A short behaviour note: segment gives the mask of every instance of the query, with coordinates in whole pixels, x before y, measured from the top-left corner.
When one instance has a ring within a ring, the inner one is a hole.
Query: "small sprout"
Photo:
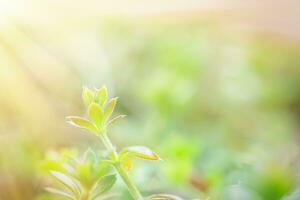
[[[51,188],[45,190],[62,196],[72,200],[87,200],[106,199],[109,195],[105,197],[103,194],[110,190],[113,186],[117,179],[115,174],[111,174],[110,168],[112,165],[126,185],[133,199],[138,200],[144,199],[140,192],[130,178],[127,173],[132,167],[131,157],[135,157],[150,160],[162,160],[157,154],[147,147],[143,146],[134,146],[128,147],[119,152],[116,149],[110,140],[107,134],[107,129],[121,119],[125,117],[125,115],[120,115],[110,119],[114,111],[118,98],[112,98],[106,103],[108,95],[106,87],[103,87],[98,90],[93,91],[84,87],[82,97],[85,105],[88,111],[89,120],[80,117],[74,116],[67,117],[67,122],[77,127],[85,129],[93,133],[98,136],[106,148],[108,155],[106,159],[102,160],[89,148],[81,159],[69,158],[67,162],[60,163],[56,161],[54,163],[55,169],[59,169],[63,171],[50,171],[53,176],[61,183],[64,185],[67,191]],[[162,194],[157,195],[153,195],[147,198],[149,200],[183,200],[180,198],[172,195]]]
[[[140,158],[148,160],[161,160],[161,158],[155,153],[150,149],[148,147],[142,146],[131,146],[126,148],[121,151],[120,155],[125,156],[131,156]]]
[[[89,148],[79,159],[73,158],[68,159],[68,161],[60,163],[61,169],[65,169],[67,170],[58,171],[50,170],[51,175],[61,183],[64,187],[64,189],[46,188],[47,191],[52,193],[58,195],[74,200],[92,200],[92,190],[99,192],[94,196],[105,198],[101,195],[111,189],[116,179],[115,175],[112,176],[111,171],[112,168],[103,160],[99,158],[96,153]],[[97,186],[97,190],[94,188]]]

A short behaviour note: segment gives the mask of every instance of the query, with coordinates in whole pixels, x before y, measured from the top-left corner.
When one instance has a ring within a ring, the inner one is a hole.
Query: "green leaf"
[[[95,163],[97,159],[97,156],[95,152],[90,148],[88,148],[85,152],[83,158],[84,162],[88,162]]]
[[[90,104],[90,105],[88,109],[88,114],[91,120],[95,123],[97,127],[101,129],[102,127],[103,117],[103,113],[101,108],[98,104],[94,103]]]
[[[121,199],[120,194],[116,193],[108,193],[110,194],[105,194],[101,195],[101,198],[97,198],[96,200],[112,200]]]
[[[126,115],[120,115],[116,117],[115,117],[111,120],[108,122],[107,127],[108,128],[115,124],[116,123],[120,120],[124,118]]]
[[[80,162],[77,158],[73,157],[71,157],[68,159],[68,163],[74,168],[76,168],[77,164]]]
[[[104,86],[98,90],[96,94],[95,101],[95,102],[99,104],[101,108],[102,108],[107,98],[107,88]]]
[[[155,153],[150,149],[148,147],[142,146],[130,146],[132,147],[128,147],[122,150],[120,154],[122,155],[120,156],[132,156],[144,159],[151,160],[161,160],[161,158]]]
[[[97,133],[97,128],[89,121],[83,118],[75,116],[69,116],[67,117],[66,118],[68,123],[76,127],[77,127],[81,128],[86,129],[94,133]]]
[[[114,174],[109,174],[111,175],[106,175],[100,178],[95,184],[92,189],[92,193],[91,194],[92,200],[95,199],[112,188],[112,187],[116,181],[116,175]]]
[[[76,197],[80,196],[82,191],[81,187],[77,181],[70,177],[60,172],[56,171],[50,171],[51,175],[55,177],[55,178],[69,189]]]
[[[75,168],[71,165],[68,163],[62,163],[61,166],[64,170],[66,172],[70,174],[74,174],[75,170]]]
[[[97,163],[97,165],[95,169],[94,176],[95,174],[95,178],[96,176],[98,181],[99,179],[99,178],[104,176],[105,175],[112,174],[113,172],[113,168],[111,167],[114,167],[115,162],[111,160],[102,160],[101,158],[101,161]]]
[[[147,200],[183,200],[183,199],[177,196],[166,194],[154,194],[156,195],[152,195],[148,197],[147,196]]]
[[[111,99],[110,100],[107,105],[104,111],[104,119],[107,120],[108,120],[109,116],[110,117],[114,110],[115,106],[117,102],[117,99],[119,98],[116,97]]]
[[[65,197],[71,200],[76,200],[76,198],[72,195],[67,192],[54,188],[48,187],[46,187],[45,190],[51,193]]]
[[[101,164],[105,164],[113,166],[115,163],[114,161],[110,160],[101,160]]]
[[[93,163],[89,162],[81,162],[77,165],[76,170],[76,175],[75,177],[83,184],[85,184],[86,180],[91,176],[91,164]]]
[[[94,92],[86,87],[83,87],[82,98],[85,105],[87,108],[94,100]]]

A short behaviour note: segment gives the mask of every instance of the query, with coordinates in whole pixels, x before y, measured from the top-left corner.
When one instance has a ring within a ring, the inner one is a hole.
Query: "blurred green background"
[[[91,1],[78,3],[54,1],[55,7],[48,1],[38,3],[32,1],[24,7],[18,1],[8,4],[4,1],[0,23],[0,200],[38,200],[59,199],[46,193],[42,188],[51,182],[39,165],[49,152],[75,149],[80,152],[90,147],[96,150],[104,147],[93,135],[66,125],[64,116],[85,114],[81,98],[82,86],[94,87],[107,86],[112,96],[120,96],[117,112],[128,115],[125,120],[113,128],[110,136],[118,147],[138,144],[149,146],[161,155],[164,161],[155,163],[135,161],[131,176],[144,194],[163,192],[172,193],[188,199],[232,200],[299,200],[299,163],[300,79],[300,47],[299,38],[293,30],[293,24],[287,22],[280,26],[267,21],[261,24],[259,19],[244,18],[242,9],[229,10],[222,4],[217,3],[210,7],[197,7],[191,2],[173,4],[171,1],[157,2],[149,9],[142,7],[153,4],[131,1],[127,4],[107,4]],[[131,199],[120,182],[115,190],[122,193],[122,199]],[[265,11],[269,18],[279,13],[274,7],[274,13]],[[294,9],[290,7],[284,7],[284,12]],[[168,11],[168,5],[174,5]]]

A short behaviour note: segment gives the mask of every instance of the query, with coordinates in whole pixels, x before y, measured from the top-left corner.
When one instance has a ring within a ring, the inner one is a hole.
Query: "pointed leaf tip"
[[[107,105],[104,112],[104,119],[107,120],[108,120],[109,116],[110,117],[114,110],[117,102],[118,97],[117,97],[110,99],[110,100]]]
[[[110,127],[125,117],[127,116],[125,115],[120,115],[116,117],[115,117],[108,122],[107,127],[109,128]]]
[[[144,146],[131,146],[126,148],[121,151],[121,155],[124,156],[124,155],[137,157],[140,158],[150,160],[161,160],[161,158],[154,152],[149,148]]]
[[[107,90],[106,86],[101,87],[99,90],[97,90],[95,98],[95,102],[99,104],[101,108],[102,108],[107,98]]]
[[[83,87],[82,98],[85,105],[87,107],[94,101],[94,97],[95,95],[93,91],[86,87]]]

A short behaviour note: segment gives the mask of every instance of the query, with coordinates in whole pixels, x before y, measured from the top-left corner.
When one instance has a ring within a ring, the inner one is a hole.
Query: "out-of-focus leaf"
[[[110,194],[104,194],[97,198],[95,199],[98,200],[112,200],[121,199],[120,196],[120,194],[112,193],[114,194],[108,193]]]
[[[91,104],[90,105],[88,110],[88,114],[91,120],[96,124],[98,128],[101,128],[103,120],[103,113],[101,108],[98,104],[94,103],[93,103]]]
[[[86,161],[84,162],[89,161],[93,163],[96,162],[97,158],[97,156],[95,152],[90,148],[88,148],[85,152],[83,158],[83,160]]]
[[[115,164],[115,162],[111,160],[101,160],[101,162],[102,164],[113,165]]]
[[[70,160],[77,155],[77,152],[73,150],[69,149],[64,149],[59,152],[60,153],[51,150],[47,152],[46,158],[42,161],[39,164],[39,168],[43,171],[47,172],[51,170],[56,171],[65,172],[72,173],[70,172],[75,168],[74,167],[71,163]],[[69,165],[70,166],[65,166],[65,165]],[[73,168],[73,169],[71,169],[69,168]]]
[[[121,119],[125,117],[127,115],[120,115],[116,117],[115,117],[111,120],[108,122],[107,127],[109,128],[110,127]]]
[[[156,195],[152,195],[148,197],[147,196],[147,200],[183,200],[183,199],[177,196],[168,194],[154,194]]]
[[[290,174],[289,169],[281,166],[278,164],[274,165],[273,163],[267,167],[257,177],[253,176],[253,182],[251,183],[257,194],[264,199],[272,199],[276,200],[281,199],[287,194],[294,189],[295,185],[295,180],[292,174]]]
[[[79,160],[78,159],[74,157],[70,157],[68,161],[68,162],[74,169],[76,167],[79,162]]]
[[[66,117],[68,123],[74,126],[81,128],[86,129],[94,133],[97,133],[97,128],[89,121],[83,118],[75,116],[70,116]]]
[[[113,173],[113,169],[112,167],[114,164],[114,162],[109,160],[101,160],[96,166],[94,175],[96,175],[94,176],[98,178],[95,180],[99,180],[99,178],[105,176],[103,175],[111,174]]]
[[[92,91],[89,89],[85,87],[83,88],[82,97],[83,101],[86,107],[88,107],[94,100],[94,95],[93,91]]]
[[[116,175],[114,174],[109,174],[111,175],[106,175],[102,177],[97,181],[93,187],[91,194],[91,199],[93,200],[97,198],[97,197],[111,189],[114,184],[116,181]]]
[[[234,185],[232,185],[228,187],[225,188],[224,192],[223,196],[222,194],[224,200],[255,200],[260,198],[255,197],[255,196],[252,192],[242,185],[238,184]]]
[[[96,94],[95,101],[95,102],[99,104],[101,108],[102,108],[107,98],[107,88],[104,86],[98,90]]]
[[[70,177],[69,177],[66,175],[60,172],[54,171],[50,171],[51,174],[60,182],[64,185],[76,196],[80,196],[82,191],[81,192],[81,187],[77,181]]]
[[[80,183],[85,183],[87,181],[91,174],[91,162],[80,162],[77,164],[76,171],[76,178],[82,182]]]
[[[65,169],[61,166],[61,162],[54,160],[47,159],[47,160],[42,161],[39,166],[42,171],[48,172],[50,170],[62,171]]]
[[[110,100],[107,105],[104,112],[104,119],[107,120],[108,120],[108,119],[113,112],[118,99],[117,97],[115,98],[110,99]]]
[[[67,192],[54,188],[48,187],[46,187],[45,190],[51,193],[65,197],[71,200],[76,200],[76,198],[72,195]]]
[[[74,174],[75,173],[75,169],[74,168],[71,164],[67,163],[62,163],[61,165],[65,171],[69,173],[70,174]]]
[[[150,149],[148,147],[142,146],[131,146],[126,148],[121,151],[121,156],[125,155],[130,156],[132,156],[144,159],[151,160],[161,160],[161,158],[155,153]]]
[[[297,190],[288,195],[282,198],[282,200],[299,200],[300,198],[300,190]]]

